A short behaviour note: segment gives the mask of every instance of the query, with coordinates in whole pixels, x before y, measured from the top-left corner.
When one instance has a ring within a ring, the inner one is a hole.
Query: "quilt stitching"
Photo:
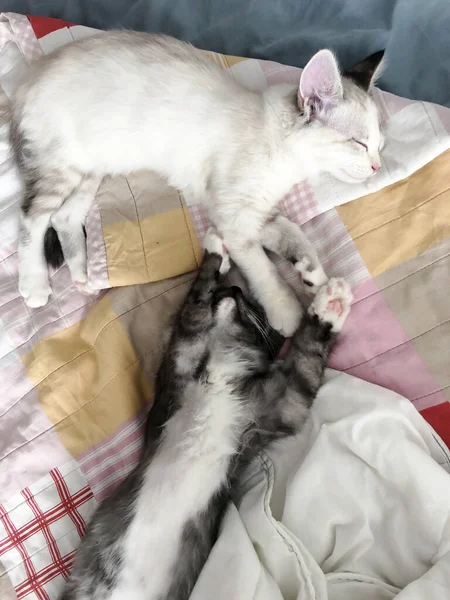
[[[124,315],[135,310],[145,304],[163,295],[168,291],[172,290],[187,283],[192,280],[187,280],[185,281],[165,290],[149,299],[135,306],[131,309],[123,312],[115,318],[107,322],[102,328],[95,339],[93,344],[89,349],[73,358],[69,362],[62,365],[53,371],[36,385],[37,388],[61,368],[65,367],[69,364],[85,354],[92,351],[99,336],[106,327]],[[37,435],[28,439],[25,443],[15,448],[3,457],[4,458],[10,456],[25,446],[30,442],[38,438],[55,428],[51,426]],[[104,387],[111,383],[114,379],[120,376],[130,368],[134,366],[150,353],[143,353],[138,359],[122,370],[116,373],[114,377],[107,382]],[[58,422],[58,424],[62,423],[82,409],[97,399],[104,389],[103,387],[98,395],[93,398],[77,410]],[[21,397],[16,403],[19,402],[31,392],[33,391],[34,387]],[[11,406],[8,410],[12,408]]]
[[[371,229],[366,230],[364,232],[354,236],[352,234],[352,239],[355,241],[367,235],[383,228],[413,213],[417,210],[425,206],[442,195],[449,192],[450,188],[448,188],[417,205],[408,210],[400,215],[393,218]]]
[[[13,583],[18,600],[31,597],[41,600],[49,600],[51,596],[45,586],[58,575],[67,578],[75,553],[74,549],[67,551],[60,547],[52,527],[64,518],[69,518],[74,525],[79,538],[83,537],[86,526],[85,520],[79,511],[82,506],[93,501],[92,491],[78,478],[76,490],[70,491],[67,479],[74,470],[64,476],[58,468],[49,473],[53,484],[34,494],[28,487],[21,491],[24,501],[8,511],[4,505],[0,505],[0,521],[6,534],[0,540],[0,557]],[[22,567],[18,565],[13,553],[17,551],[22,559]],[[54,502],[50,509],[47,505],[51,496]],[[41,536],[46,543],[42,545]],[[52,488],[50,495],[46,492]],[[72,487],[76,482],[72,481]]]
[[[181,191],[177,189],[178,199],[179,197],[180,206],[182,210],[185,223],[185,226],[189,236],[189,239],[194,260],[197,268],[199,267],[199,263],[198,263],[196,255],[193,241],[190,226],[189,228],[186,212],[186,207],[184,202],[183,201],[183,196]]]
[[[144,242],[144,238],[143,234],[137,206],[136,200],[130,185],[127,177],[125,177],[129,191],[133,200],[135,210],[136,218],[136,222],[138,223],[141,243],[145,266],[148,280],[150,279],[150,275],[148,265]]]
[[[410,338],[401,343],[391,347],[391,348],[374,356],[369,359],[360,362],[354,365],[345,368],[345,372],[346,371],[356,368],[368,363],[375,359],[391,352],[415,340],[440,327],[445,324],[450,322],[450,319],[446,319],[446,320],[430,328],[418,335]],[[428,395],[430,395],[436,392],[433,392]]]

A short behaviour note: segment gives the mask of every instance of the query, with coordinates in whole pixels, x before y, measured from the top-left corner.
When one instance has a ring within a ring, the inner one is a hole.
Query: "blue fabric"
[[[0,10],[55,17],[102,29],[120,27],[155,32],[163,32],[191,42],[199,47],[229,54],[263,58],[302,67],[316,50],[329,46],[336,52],[343,66],[347,68],[373,52],[385,48],[388,66],[379,84],[383,89],[408,98],[427,100],[450,106],[450,0],[68,0],[0,0]]]

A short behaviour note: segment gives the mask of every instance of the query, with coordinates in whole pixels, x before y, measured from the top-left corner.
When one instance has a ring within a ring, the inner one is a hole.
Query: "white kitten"
[[[383,55],[378,52],[342,77],[331,51],[322,50],[313,57],[303,71],[298,87],[275,86],[260,94],[248,90],[196,48],[168,37],[132,32],[111,32],[70,44],[41,61],[27,81],[18,88],[13,107],[11,135],[25,184],[19,255],[19,291],[30,307],[45,305],[51,292],[44,254],[44,237],[50,225],[55,228],[74,281],[82,288],[86,286],[86,254],[83,224],[100,182],[105,175],[125,174],[138,169],[152,169],[168,179],[169,183],[204,202],[232,257],[249,281],[254,294],[266,310],[270,323],[285,335],[294,333],[300,318],[299,305],[291,289],[283,283],[261,246],[261,231],[281,198],[297,182],[325,170],[342,180],[354,182],[364,180],[380,168],[379,148],[381,141],[377,111],[367,92]],[[305,276],[319,267],[311,257],[297,266]],[[312,285],[321,285],[322,270],[311,277]]]

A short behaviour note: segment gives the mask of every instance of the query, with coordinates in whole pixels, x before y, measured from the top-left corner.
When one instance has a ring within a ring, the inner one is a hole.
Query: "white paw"
[[[24,298],[26,305],[31,308],[37,308],[47,305],[49,297],[51,293],[50,289],[47,290],[42,290],[33,292],[26,298]]]
[[[279,332],[285,337],[291,337],[299,325],[302,312],[300,304],[294,294],[286,290],[278,290],[276,295],[274,295],[265,302],[263,304],[270,326]]]
[[[83,294],[88,295],[93,295],[98,293],[98,290],[94,289],[88,282],[86,259],[82,256],[75,261],[72,260],[68,265],[70,270],[72,279],[76,287],[77,291]]]
[[[343,278],[331,278],[327,284],[321,287],[314,299],[309,309],[310,313],[315,314],[323,321],[332,324],[332,331],[336,332],[340,331],[350,311],[350,308],[353,297],[349,284]]]
[[[308,256],[304,256],[301,260],[294,264],[294,268],[302,275],[302,279],[308,290],[313,293],[316,294],[321,286],[322,286],[329,280],[320,264],[314,268],[312,268],[312,262]]]
[[[87,282],[74,281],[77,291],[85,295],[97,295],[99,292],[99,290],[95,289]]]
[[[219,270],[221,274],[225,274],[229,271],[230,267],[230,260],[229,255],[224,245],[222,240],[216,231],[214,227],[210,227],[207,232],[204,238],[203,243],[204,249],[211,253],[219,254],[222,258],[222,262],[221,266]]]
[[[47,304],[51,291],[50,285],[47,276],[43,277],[37,277],[30,274],[29,276],[21,277],[19,275],[19,293],[29,308],[36,308],[41,307]]]
[[[72,279],[75,284],[82,284],[86,283],[88,278],[87,275],[87,266],[85,260],[77,260],[76,262],[72,261],[67,263],[68,264]]]

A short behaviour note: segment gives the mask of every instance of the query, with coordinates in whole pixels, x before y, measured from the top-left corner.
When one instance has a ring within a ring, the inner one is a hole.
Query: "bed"
[[[27,308],[17,292],[17,225],[20,184],[7,141],[7,100],[32,61],[68,42],[94,33],[93,29],[56,20],[5,13],[0,16],[0,231],[0,379],[3,385],[0,413],[0,592],[1,598],[56,598],[72,564],[74,553],[94,508],[132,468],[140,452],[143,420],[152,400],[152,388],[160,354],[161,335],[186,293],[201,259],[201,239],[209,224],[203,208],[147,171],[103,182],[87,223],[89,281],[99,292],[95,298],[76,293],[65,266],[51,274],[53,294],[48,305],[36,310]],[[354,308],[329,363],[332,368],[406,397],[433,428],[432,439],[443,448],[450,443],[450,302],[450,109],[443,106],[405,98],[377,90],[375,94],[388,135],[381,174],[361,186],[348,186],[325,178],[316,183],[300,181],[280,203],[281,211],[304,228],[330,276],[346,276],[354,287]],[[298,68],[258,59],[248,59],[210,52],[209,57],[253,89],[298,79]],[[284,262],[279,264],[282,273],[295,288],[298,283],[295,275]]]

